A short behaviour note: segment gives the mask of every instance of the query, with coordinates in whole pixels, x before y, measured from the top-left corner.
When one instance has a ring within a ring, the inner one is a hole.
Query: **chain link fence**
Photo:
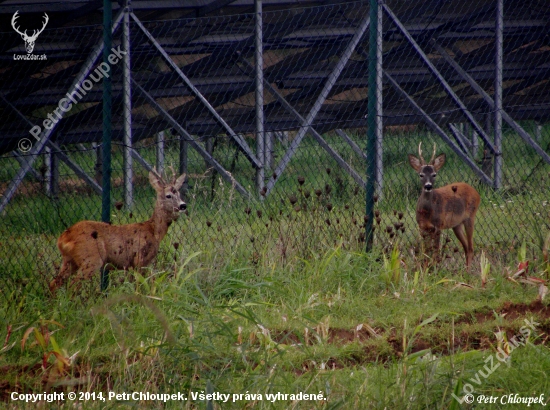
[[[155,194],[146,177],[153,166],[168,176],[185,172],[188,177],[182,193],[189,207],[164,238],[153,269],[175,270],[184,257],[200,250],[208,264],[269,264],[297,257],[308,258],[337,246],[356,251],[365,250],[365,202],[369,27],[369,2],[352,2],[308,8],[293,8],[262,12],[262,62],[258,59],[255,14],[144,22],[131,13],[115,16],[113,42],[118,60],[109,66],[112,90],[111,222],[117,225],[147,220],[153,212]],[[407,155],[417,153],[420,141],[430,154],[433,144],[448,157],[438,177],[438,186],[461,180],[474,186],[483,196],[475,227],[475,246],[488,252],[507,253],[525,240],[539,244],[550,225],[548,152],[550,143],[550,75],[548,69],[550,46],[547,30],[550,14],[542,0],[503,9],[502,110],[495,99],[498,43],[497,2],[425,2],[420,5],[389,1],[381,6],[382,110],[383,135],[376,179],[374,246],[378,251],[390,248],[397,242],[413,248],[420,238],[414,214],[420,189],[417,173],[408,166]],[[44,29],[33,51],[47,60],[17,60],[12,55],[25,53],[24,45],[13,31],[0,33],[4,44],[0,112],[0,191],[3,200],[0,224],[0,293],[12,301],[29,292],[47,293],[47,285],[60,268],[61,257],[56,245],[58,235],[78,220],[101,220],[102,144],[102,87],[100,62],[91,57],[101,49],[102,26]],[[445,248],[454,262],[464,264],[457,238],[446,232]],[[39,142],[28,133],[35,124],[42,128]],[[126,51],[132,76],[125,75]],[[264,119],[259,130],[257,120],[260,114]],[[263,77],[255,70],[259,60]],[[500,131],[496,123],[503,112]]]

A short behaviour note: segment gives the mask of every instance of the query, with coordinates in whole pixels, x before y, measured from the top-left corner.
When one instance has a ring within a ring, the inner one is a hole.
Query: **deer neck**
[[[418,200],[418,208],[430,208],[433,202],[434,198],[434,192],[433,188],[432,190],[428,192],[423,189],[422,188],[422,192]]]
[[[165,236],[167,232],[169,227],[174,220],[158,207],[155,207],[153,214],[150,221],[153,226],[155,237],[160,241]]]

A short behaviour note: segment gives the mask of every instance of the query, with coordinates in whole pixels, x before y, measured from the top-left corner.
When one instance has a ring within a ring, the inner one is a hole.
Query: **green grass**
[[[550,391],[546,374],[550,361],[546,338],[550,327],[547,302],[537,302],[539,287],[511,281],[506,277],[516,272],[519,246],[525,241],[530,276],[548,280],[550,269],[546,261],[550,218],[548,203],[550,169],[512,133],[506,133],[504,187],[499,192],[481,185],[446,147],[438,147],[449,157],[438,177],[440,186],[460,179],[474,185],[483,197],[474,232],[476,251],[471,274],[465,271],[464,256],[452,232],[443,234],[443,261],[435,267],[422,257],[414,211],[419,190],[417,176],[406,162],[406,154],[415,153],[419,139],[431,144],[425,135],[386,135],[384,159],[385,187],[375,207],[381,221],[376,226],[374,252],[364,254],[364,192],[314,143],[307,138],[270,196],[262,202],[243,199],[216,175],[205,173],[204,162],[190,150],[190,189],[187,194],[189,213],[172,225],[154,264],[140,272],[112,272],[108,295],[98,293],[98,277],[76,295],[64,289],[52,299],[45,286],[59,268],[60,258],[54,242],[61,231],[81,219],[100,219],[100,199],[80,185],[68,169],[60,167],[64,189],[56,201],[46,197],[30,180],[25,182],[26,191],[16,196],[0,220],[0,398],[7,406],[29,407],[12,402],[6,392],[115,392],[183,393],[188,399],[183,408],[376,409],[470,408],[451,397],[485,368],[485,361],[500,345],[495,333],[506,329],[509,338],[519,332],[525,318],[535,318],[541,325],[530,337],[534,345],[515,349],[510,361],[474,387],[476,396],[514,394],[533,396]],[[153,193],[142,170],[136,169],[135,207],[131,210],[112,208],[112,221],[117,224],[144,220],[151,214]],[[223,404],[193,400],[191,394],[203,392],[264,394],[263,401],[245,400]],[[328,400],[269,403],[264,395],[274,393],[321,393]],[[245,159],[239,154],[232,174],[252,192],[254,175]],[[364,177],[364,164],[333,135],[325,136]],[[122,198],[120,152],[115,151],[113,203]],[[234,150],[222,142],[216,153],[226,168],[232,167]],[[479,275],[481,250],[491,265],[488,283],[483,288]],[[182,408],[180,403],[161,404],[129,401],[123,404],[140,408]],[[8,181],[17,166],[2,157],[0,180]],[[74,159],[92,174],[93,154],[79,152]],[[122,402],[85,402],[84,408],[113,408]],[[406,231],[392,237],[384,230],[401,221]],[[139,152],[154,163],[154,149],[144,145]],[[176,163],[177,151],[170,144],[166,161]],[[359,145],[364,145],[361,134],[352,135]],[[543,131],[547,145],[550,133]]]
[[[383,268],[378,255],[352,252],[338,248],[308,260],[294,259],[283,264],[257,265],[229,260],[213,265],[214,255],[194,254],[191,250],[179,252],[174,270],[133,272],[134,280],[119,283],[122,272],[112,274],[114,283],[106,297],[90,286],[79,296],[63,291],[54,300],[29,295],[21,299],[14,294],[1,324],[0,338],[4,341],[8,324],[13,331],[0,357],[4,387],[26,392],[65,391],[184,393],[188,399],[187,408],[207,408],[206,402],[193,401],[189,392],[216,391],[227,393],[322,393],[327,402],[255,402],[255,408],[453,408],[452,393],[459,382],[465,383],[479,371],[497,343],[495,332],[503,328],[517,334],[524,317],[534,317],[541,327],[530,337],[535,346],[519,348],[511,354],[510,366],[503,366],[476,389],[476,394],[539,394],[549,390],[547,379],[539,376],[550,364],[550,353],[544,340],[550,321],[545,307],[510,320],[498,312],[506,304],[531,304],[537,297],[537,287],[514,284],[502,277],[503,264],[493,264],[489,285],[483,290],[479,279],[455,268],[423,269],[420,261],[401,255],[403,267],[400,284],[389,291],[382,276]],[[59,370],[55,356],[49,357],[45,370],[41,368],[43,354],[57,349],[51,343],[41,346],[32,332],[22,350],[20,344],[29,326],[53,335],[60,355],[72,359]],[[250,399],[213,408],[244,408]],[[542,274],[543,264],[533,264],[532,274]],[[101,403],[87,403],[85,408],[104,408]],[[163,406],[134,402],[143,408]],[[474,289],[455,286],[463,281]],[[366,325],[378,334],[368,336]],[[180,404],[170,403],[167,408],[180,408]]]

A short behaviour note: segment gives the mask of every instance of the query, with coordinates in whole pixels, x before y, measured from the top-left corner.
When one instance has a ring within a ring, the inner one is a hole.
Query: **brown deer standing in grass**
[[[71,283],[74,284],[82,280],[88,280],[96,272],[107,264],[119,269],[136,268],[147,266],[154,259],[158,252],[160,244],[172,222],[178,219],[180,213],[186,209],[186,203],[180,198],[179,191],[185,179],[184,174],[168,183],[154,170],[149,173],[149,180],[157,195],[153,216],[148,221],[118,226],[114,226],[107,223],[94,221],[82,221],[75,224],[63,232],[58,239],[57,245],[63,257],[62,265],[58,274],[51,282],[49,286],[52,293],[65,283],[69,277],[77,273]]]
[[[445,163],[446,155],[442,154],[436,157],[436,144],[428,165],[422,157],[421,142],[418,148],[419,158],[409,154],[409,165],[418,172],[421,179],[422,191],[417,203],[416,217],[427,251],[438,252],[441,230],[452,228],[464,248],[467,268],[470,266],[473,256],[474,245],[473,240],[475,216],[480,203],[480,196],[474,188],[464,182],[456,182],[437,189],[433,189],[434,183],[437,173]]]

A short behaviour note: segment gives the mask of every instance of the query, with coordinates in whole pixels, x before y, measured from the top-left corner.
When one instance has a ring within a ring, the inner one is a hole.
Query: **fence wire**
[[[129,15],[129,50],[124,50],[123,19],[113,34],[113,47],[129,53],[131,65],[131,88],[125,88],[124,53],[108,68],[112,84],[112,224],[145,221],[151,216],[155,196],[146,176],[152,166],[168,175],[185,172],[188,177],[182,193],[189,207],[163,240],[153,269],[174,269],[182,256],[197,251],[213,256],[212,264],[245,259],[251,266],[318,254],[337,246],[359,251],[365,248],[366,125],[368,82],[368,2],[352,2],[309,8],[291,8],[263,13],[263,102],[257,100],[255,14],[143,22]],[[383,11],[382,42],[383,89],[381,185],[375,198],[374,249],[390,249],[396,242],[411,248],[420,240],[414,211],[420,190],[417,174],[408,165],[407,154],[417,154],[419,142],[430,155],[433,144],[448,157],[436,184],[466,181],[480,192],[482,200],[475,227],[475,246],[488,252],[506,253],[525,240],[538,244],[550,225],[549,188],[550,168],[543,155],[550,153],[550,91],[548,26],[550,13],[541,0],[504,7],[503,22],[502,112],[480,94],[478,86],[493,100],[496,88],[497,1],[421,3],[387,2]],[[47,56],[46,60],[15,60],[15,54],[28,54],[14,31],[0,33],[3,45],[0,111],[0,192],[4,201],[14,186],[14,192],[2,211],[0,223],[0,294],[9,299],[31,292],[47,293],[47,285],[59,270],[61,258],[55,242],[62,231],[81,220],[101,220],[102,142],[102,83],[94,60],[91,72],[77,81],[90,55],[101,41],[102,26],[45,29],[36,42],[34,54]],[[36,124],[45,132],[47,118],[53,123],[53,132],[41,152],[31,150],[39,143],[28,132]],[[463,263],[462,250],[454,235],[446,234],[445,251],[456,264]],[[501,153],[494,154],[496,113],[503,112]],[[78,100],[61,115],[60,102],[77,82]],[[133,158],[131,185],[125,182],[125,153]],[[259,106],[264,113],[263,132],[258,132],[256,120]],[[22,179],[18,172],[30,160],[32,165]],[[480,180],[479,170],[491,180],[490,185]],[[502,168],[495,168],[496,157],[502,158]],[[495,171],[503,176],[496,184]]]

